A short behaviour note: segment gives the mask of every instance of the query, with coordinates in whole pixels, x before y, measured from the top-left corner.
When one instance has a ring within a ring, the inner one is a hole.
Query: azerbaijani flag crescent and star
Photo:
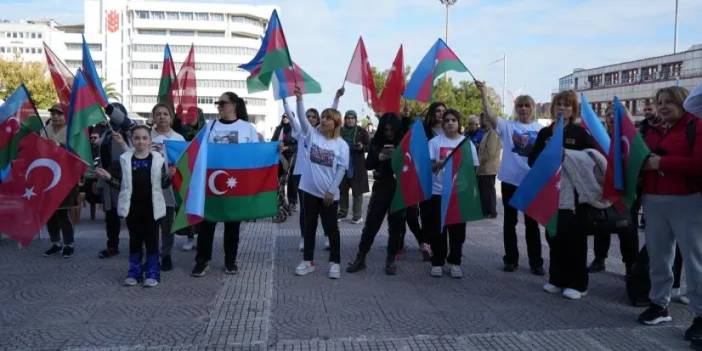
[[[563,118],[561,117],[555,127],[553,135],[515,192],[509,204],[531,217],[540,224],[550,229],[552,234],[555,234],[555,220],[558,210],[560,192],[561,166],[563,155]]]
[[[427,138],[420,118],[417,118],[410,129],[405,135],[391,157],[391,163],[396,181],[396,187],[392,201],[390,212],[395,212],[410,206],[414,206],[423,201],[427,200],[431,197],[432,171]]]
[[[195,148],[188,153],[184,152],[188,146],[188,142],[166,141],[166,154],[170,165],[186,158],[193,169],[190,179],[184,176],[180,179],[174,179],[174,187],[181,194],[184,187],[189,189],[186,197],[180,196],[184,200],[188,218],[196,222],[198,213],[204,214],[204,219],[213,222],[237,221],[270,217],[277,215],[278,163],[279,157],[278,142],[264,143],[222,144],[207,143],[206,170],[202,172],[202,163],[190,160],[193,158],[200,159],[201,153],[195,158]],[[194,200],[204,198],[204,210],[199,213],[200,200]],[[202,151],[202,140],[197,138],[192,141],[201,144],[197,148]],[[192,202],[192,207],[188,209],[188,201]],[[174,225],[173,231],[181,229]],[[196,171],[203,175],[194,176]],[[177,169],[181,169],[180,161]],[[197,166],[201,169],[194,170]]]
[[[477,185],[477,179],[474,164],[472,149],[469,141],[461,143],[460,148],[455,150],[450,158],[447,159],[443,170],[443,184],[441,198],[441,228],[448,225],[483,219],[484,217],[480,201],[480,196]]]
[[[23,83],[7,99],[0,107],[0,170],[4,170],[17,156],[20,140],[31,132],[38,132],[43,128],[43,124],[27,89]]]
[[[447,45],[442,39],[438,39],[420,62],[413,73],[405,89],[404,97],[409,100],[414,100],[424,102],[428,102],[432,99],[433,85],[434,80],[447,71],[469,72],[468,68],[464,65],[458,57]]]

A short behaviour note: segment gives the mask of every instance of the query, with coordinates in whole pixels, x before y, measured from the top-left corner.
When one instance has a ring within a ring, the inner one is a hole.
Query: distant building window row
[[[196,62],[196,71],[214,71],[218,72],[241,71],[245,70],[238,68],[238,65],[234,63],[206,63]],[[145,69],[156,70],[160,71],[161,69],[162,62],[150,61],[135,61],[131,64],[133,69]],[[180,67],[182,64],[182,62],[175,62],[175,67]]]
[[[598,88],[596,87],[642,82],[663,79],[680,78],[682,70],[682,62],[674,62],[660,65],[655,65],[625,70],[606,73],[604,74],[591,75],[587,77],[589,88]],[[575,89],[578,88],[576,83]]]
[[[265,27],[265,23],[264,22],[250,17],[238,15],[231,15],[230,18],[231,22],[237,23],[241,23],[256,26]]]
[[[66,43],[66,46],[67,50],[72,51],[76,51],[81,50],[82,52],[82,43]],[[102,45],[100,44],[90,44],[89,42],[88,46],[91,52],[100,51],[102,51]]]
[[[4,35],[0,35],[6,38],[32,39],[42,39],[42,33],[40,32],[4,32]]]
[[[195,46],[196,53],[199,54],[228,55],[234,55],[251,56],[257,54],[257,49],[242,47],[220,46]],[[132,50],[139,52],[163,52],[164,48],[164,45],[146,44],[132,44]],[[190,45],[170,45],[171,52],[178,53],[187,53],[190,49]]]
[[[143,29],[139,29],[137,34],[143,35],[166,36],[166,35],[177,36],[184,36],[191,37],[195,36],[202,37],[225,37],[225,31],[198,31],[176,30],[163,30]]]
[[[233,89],[242,89],[246,88],[246,82],[242,80],[219,80],[201,79],[197,79],[197,88],[210,88]],[[133,78],[132,82],[134,86],[153,87],[157,87],[160,83],[160,79],[152,78]]]
[[[183,12],[161,11],[149,11],[137,10],[135,13],[136,17],[140,19],[169,20],[178,20],[191,21],[195,20],[200,21],[224,21],[225,19],[224,14],[220,13],[192,12]]]
[[[157,96],[153,95],[133,95],[132,98],[134,103],[144,103],[155,104]],[[204,105],[210,105],[219,100],[219,96],[198,96],[197,103]],[[256,106],[265,106],[267,100],[259,98],[249,98],[243,97],[247,105]]]
[[[43,48],[37,48],[17,47],[0,47],[0,53],[6,53],[23,54],[21,53],[30,54],[42,54],[43,52]]]
[[[75,71],[78,68],[82,66],[82,61],[80,60],[66,60],[65,62],[68,67],[71,71]],[[97,71],[101,71],[102,69],[102,61],[100,60],[94,60],[94,63]]]

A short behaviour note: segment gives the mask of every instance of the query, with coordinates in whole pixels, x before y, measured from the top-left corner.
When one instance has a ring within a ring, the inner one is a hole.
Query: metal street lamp
[[[458,1],[456,0],[439,0],[442,4],[446,6],[445,28],[445,41],[448,45],[448,29],[449,11],[449,7],[453,5]]]

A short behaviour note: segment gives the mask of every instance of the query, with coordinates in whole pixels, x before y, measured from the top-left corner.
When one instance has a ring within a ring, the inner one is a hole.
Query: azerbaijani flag
[[[0,170],[4,170],[17,155],[20,140],[30,132],[38,132],[43,128],[43,124],[27,89],[22,83],[7,99],[0,107]]]
[[[87,133],[87,128],[91,126],[105,121],[105,117],[102,110],[100,101],[94,91],[89,85],[80,67],[76,73],[71,91],[71,97],[68,112],[66,116],[67,132],[67,140],[66,144],[68,149],[80,157],[83,161],[92,166],[92,158],[91,145]]]
[[[484,217],[480,201],[480,196],[477,185],[477,180],[470,139],[462,143],[461,147],[453,152],[452,156],[447,160],[443,170],[443,184],[441,198],[441,229],[448,225],[483,219]]]
[[[319,93],[321,92],[321,85],[296,64],[294,64],[294,70],[292,67],[288,67],[281,69],[276,69],[274,77],[275,80],[273,86],[275,99],[283,99],[294,95],[295,83],[301,89],[302,94]]]
[[[540,224],[552,228],[558,210],[560,190],[561,166],[563,155],[563,118],[561,117],[555,127],[554,134],[523,180],[510,201],[510,205],[530,216]]]
[[[158,103],[162,103],[170,107],[171,111],[175,111],[175,95],[178,91],[178,83],[177,81],[175,67],[170,48],[167,43],[164,49],[164,55],[161,78],[159,86],[157,101]]]
[[[614,127],[612,139],[607,158],[608,162],[603,189],[603,197],[616,204],[630,208],[636,196],[636,187],[640,171],[650,151],[628,115],[620,100],[615,96],[614,101]]]
[[[267,26],[266,32],[259,50],[252,60],[245,64],[240,65],[239,67],[251,73],[251,76],[260,76],[259,80],[267,87],[271,84],[272,75],[275,70],[293,66],[283,30],[276,10],[274,9]]]
[[[83,39],[82,48],[82,67],[83,73],[89,85],[94,92],[101,106],[108,106],[108,100],[90,53],[89,47],[83,34],[82,39]]]
[[[207,123],[190,143],[183,142],[183,145],[187,145],[182,152],[175,151],[171,154],[167,149],[166,154],[177,158],[175,162],[168,162],[176,165],[176,172],[173,179],[173,184],[181,204],[175,217],[172,228],[172,232],[200,223],[204,219],[205,205],[205,178],[207,170],[208,150],[208,144],[206,141],[211,125]]]
[[[598,144],[600,150],[606,155],[610,148],[610,138],[603,123],[600,120],[595,113],[586,96],[581,92],[581,106],[582,126],[588,130]]]
[[[398,146],[393,152],[391,162],[396,181],[396,186],[391,206],[390,213],[395,212],[407,207],[415,205],[430,198],[432,194],[432,176],[431,163],[429,155],[428,142],[421,120],[417,118],[410,129],[405,135]]]
[[[448,71],[469,72],[468,68],[462,63],[458,57],[447,45],[442,39],[438,39],[420,62],[413,73],[406,87],[404,95],[405,99],[426,102],[432,100],[433,84],[434,80],[442,74]]]
[[[270,217],[277,215],[278,156],[278,141],[269,143],[217,144],[212,143],[208,144],[206,177],[196,182],[192,176],[189,183],[183,178],[179,185],[174,181],[177,190],[189,184],[191,190],[196,184],[198,189],[202,186],[205,200],[204,207],[204,219],[214,222],[237,221]],[[169,163],[173,163],[177,157],[182,154],[187,142],[166,141],[166,151]],[[178,229],[175,225],[173,231]]]

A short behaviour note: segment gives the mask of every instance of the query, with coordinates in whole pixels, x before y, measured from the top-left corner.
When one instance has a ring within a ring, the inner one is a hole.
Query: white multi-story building
[[[4,59],[20,58],[26,61],[45,61],[42,45],[43,40],[73,71],[82,64],[82,34],[86,38],[99,75],[103,78],[104,83],[112,83],[115,89],[122,97],[121,101],[131,113],[147,117],[156,101],[165,44],[169,44],[178,71],[193,43],[195,47],[198,105],[209,118],[217,113],[214,103],[224,91],[232,91],[246,100],[250,120],[263,135],[270,136],[279,121],[278,107],[271,90],[253,94],[247,93],[246,82],[247,72],[236,67],[247,62],[257,53],[269,17],[275,7],[234,4],[200,3],[130,0],[84,0],[84,24],[60,26],[52,21],[0,22],[0,54]]]
[[[657,90],[668,86],[677,85],[691,90],[702,82],[702,44],[698,44],[685,51],[674,54],[648,58],[589,69],[576,69],[571,73],[559,79],[559,92],[572,89],[579,93],[582,92],[588,99],[596,113],[603,115],[607,107],[616,95],[634,116],[642,113],[645,102],[653,98]]]

